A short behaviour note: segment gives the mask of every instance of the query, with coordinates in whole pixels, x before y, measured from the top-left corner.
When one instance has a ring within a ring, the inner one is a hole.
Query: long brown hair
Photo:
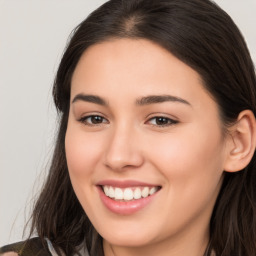
[[[72,75],[81,56],[88,47],[94,44],[115,38],[141,38],[151,40],[169,51],[200,74],[206,88],[218,104],[221,118],[224,125],[228,125],[234,122],[242,110],[251,109],[256,116],[256,82],[254,66],[245,42],[239,30],[230,17],[212,1],[206,0],[110,0],[89,15],[73,32],[59,66],[53,88],[54,101],[60,116],[60,124],[50,171],[42,191],[36,202],[32,216],[31,235],[35,230],[41,238],[48,237],[57,249],[60,248],[67,255],[73,255],[80,244],[85,243],[91,255],[96,256],[103,255],[102,239],[95,230],[78,201],[71,185],[66,162],[64,143],[69,110],[70,90]],[[249,256],[256,255],[256,156],[255,153],[250,163],[245,169],[235,173],[225,173],[223,184],[215,205],[210,224],[210,239],[209,246],[205,255],[210,255],[213,250],[217,256]]]

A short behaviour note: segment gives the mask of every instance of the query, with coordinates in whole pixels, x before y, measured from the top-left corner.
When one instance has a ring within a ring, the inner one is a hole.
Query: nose
[[[126,126],[118,127],[112,131],[109,140],[105,154],[105,165],[112,170],[117,171],[123,171],[127,169],[137,168],[142,165],[144,161],[143,156],[141,149],[137,132]]]

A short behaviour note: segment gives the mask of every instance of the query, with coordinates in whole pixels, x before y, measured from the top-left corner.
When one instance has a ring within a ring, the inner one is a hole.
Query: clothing
[[[18,253],[19,256],[52,256],[48,248],[47,243],[43,244],[40,238],[36,237],[38,238],[33,238],[26,241],[16,243],[7,245],[1,248],[0,249],[0,256],[2,253],[9,252],[14,252]]]
[[[44,242],[42,242],[40,238],[36,237],[28,240],[29,241],[25,241],[12,244],[4,246],[5,247],[0,248],[0,256],[3,254],[1,253],[10,252],[14,252],[18,253],[19,256],[59,256],[54,249],[50,240],[46,238]],[[85,256],[89,256],[88,252],[84,247],[83,249],[79,251],[81,255]]]

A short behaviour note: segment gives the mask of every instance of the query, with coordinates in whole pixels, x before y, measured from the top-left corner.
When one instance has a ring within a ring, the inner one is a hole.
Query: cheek
[[[67,163],[69,174],[74,191],[77,197],[85,211],[86,212],[90,213],[92,208],[94,209],[91,196],[93,193],[94,187],[93,174],[99,162],[102,146],[101,140],[97,139],[94,134],[85,135],[81,127],[71,124],[68,128],[66,133],[65,142],[65,146]]]
[[[219,184],[222,176],[224,159],[222,136],[219,128],[205,129],[201,126],[188,126],[185,130],[180,129],[178,133],[170,133],[169,135],[159,139],[155,142],[151,152],[151,158],[154,159],[154,164],[156,167],[162,174],[168,184],[167,188],[171,191],[170,195],[180,199],[179,202],[185,201],[189,203],[190,200],[194,201],[198,199],[207,201],[211,197],[219,190]]]
[[[224,144],[222,141],[222,136],[219,128],[213,126],[211,130],[195,125],[192,125],[180,130],[177,133],[175,132],[165,135],[161,138],[158,137],[155,142],[150,143],[155,145],[152,148],[152,155],[155,160],[159,159],[158,163],[163,167],[158,169],[172,170],[179,175],[187,175],[191,174],[193,175],[199,172],[214,172],[221,168],[223,161]],[[170,172],[165,171],[167,175]]]
[[[211,213],[221,186],[222,180],[223,152],[221,138],[221,134],[217,131],[206,132],[202,130],[194,129],[191,126],[190,132],[181,132],[178,134],[173,133],[169,135],[152,142],[155,147],[151,147],[151,152],[149,157],[157,170],[165,177],[165,184],[164,189],[166,197],[164,201],[163,212],[165,218],[171,220],[168,225],[166,222],[162,228],[164,230],[176,230],[189,224],[192,219],[198,216],[204,216],[201,221],[207,221]]]
[[[89,176],[93,171],[98,160],[101,154],[102,145],[101,140],[97,139],[94,135],[88,134],[90,135],[85,136],[85,133],[76,128],[71,126],[72,127],[68,127],[65,140],[65,146],[67,162],[70,175],[73,177],[81,178]]]

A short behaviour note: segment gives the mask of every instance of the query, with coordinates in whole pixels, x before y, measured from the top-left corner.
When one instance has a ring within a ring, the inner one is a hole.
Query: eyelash
[[[90,116],[85,116],[79,119],[78,121],[86,125],[91,126],[99,126],[103,124],[104,123],[108,123],[108,121],[103,117],[99,115],[88,115]],[[168,118],[164,116],[155,116],[151,118],[145,123],[147,123],[153,120],[156,120],[156,124],[152,124],[152,123],[149,125],[160,127],[166,127],[174,125],[178,123],[179,123],[179,121],[169,118]],[[88,122],[88,119],[91,119],[92,121],[92,118],[100,118],[100,120],[106,120],[107,122],[103,122],[97,123]],[[160,118],[161,119],[167,123],[163,124],[157,124],[157,118],[159,122]]]

